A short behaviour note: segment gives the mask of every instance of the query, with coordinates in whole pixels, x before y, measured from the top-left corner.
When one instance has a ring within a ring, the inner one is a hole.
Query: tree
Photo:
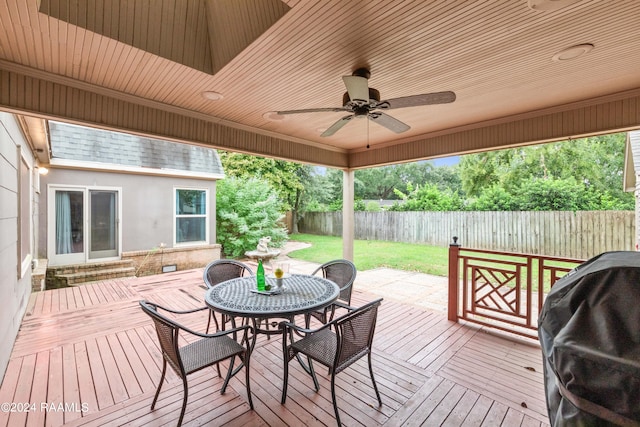
[[[474,205],[484,192],[498,185],[514,197],[523,192],[531,192],[534,188],[542,192],[537,195],[542,196],[545,191],[560,197],[556,192],[570,187],[590,201],[590,209],[608,209],[612,206],[632,206],[633,195],[624,192],[622,186],[622,176],[624,157],[625,133],[620,133],[553,143],[463,156],[459,166],[463,189],[468,197],[476,198],[469,201],[469,205]],[[530,201],[521,200],[526,206],[531,206]],[[550,204],[539,199],[541,206]],[[584,206],[585,198],[577,204]],[[599,193],[604,197],[595,197]],[[575,206],[573,202],[566,206]]]
[[[483,189],[476,199],[467,200],[466,210],[471,211],[510,211],[519,210],[519,204],[512,195],[499,185],[495,184],[493,186]]]
[[[280,160],[224,151],[218,151],[225,173],[230,176],[246,179],[259,178],[269,183],[276,191],[281,199],[283,212],[288,210],[292,212],[293,233],[297,233],[297,222],[304,203],[305,182],[311,173],[311,166]]]
[[[524,183],[517,195],[518,205],[519,210],[530,211],[570,211],[583,210],[584,193],[586,193],[586,189],[573,178],[564,179],[542,178],[534,178]]]
[[[279,224],[282,217],[282,205],[276,192],[266,181],[256,178],[242,179],[231,177],[219,182],[216,193],[216,222],[217,240],[221,244],[225,256],[236,257],[243,255],[246,251],[255,249],[260,238],[267,236],[271,236],[271,244],[276,247],[280,247],[287,239],[287,231]]]
[[[424,185],[415,187],[415,190],[410,184],[408,187],[409,192],[405,194],[398,190],[395,192],[404,200],[404,204],[395,204],[389,209],[395,211],[452,211],[461,210],[463,204],[461,199],[458,194],[447,189],[443,191],[439,190],[435,184],[425,184]]]

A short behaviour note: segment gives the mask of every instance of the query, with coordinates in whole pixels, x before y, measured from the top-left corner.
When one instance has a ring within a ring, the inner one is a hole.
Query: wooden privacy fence
[[[463,246],[497,251],[542,254],[550,256],[587,259],[606,251],[635,250],[635,213],[631,211],[528,212],[518,211],[508,212],[355,212],[355,238],[363,240],[380,240],[427,244],[446,247],[451,241],[451,236],[456,236]],[[342,212],[312,212],[306,213],[299,225],[300,232],[313,234],[342,236]]]

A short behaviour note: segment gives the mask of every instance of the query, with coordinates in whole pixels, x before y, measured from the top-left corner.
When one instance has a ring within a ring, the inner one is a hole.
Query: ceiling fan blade
[[[368,114],[368,118],[372,121],[396,133],[401,133],[406,131],[410,129],[410,126],[390,116],[379,112]]]
[[[303,113],[326,112],[338,112],[351,111],[343,107],[330,107],[328,108],[316,108],[296,110],[291,110],[277,111],[275,112],[280,115],[295,114]]]
[[[356,101],[360,100],[368,103],[369,99],[368,79],[364,77],[350,75],[352,76],[342,76],[343,80],[348,92],[351,101]]]
[[[449,91],[445,91],[443,92],[429,93],[396,98],[383,101],[380,103],[379,108],[386,109],[392,109],[409,107],[439,104],[450,103],[456,100],[456,93]]]
[[[326,137],[331,136],[334,134],[350,121],[354,117],[353,115],[349,115],[342,118],[336,122],[322,133],[320,137]]]

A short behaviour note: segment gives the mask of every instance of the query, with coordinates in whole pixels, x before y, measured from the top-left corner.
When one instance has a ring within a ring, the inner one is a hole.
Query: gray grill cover
[[[544,304],[539,321],[538,333],[543,355],[546,399],[551,426],[600,426],[619,425],[640,426],[640,252],[609,252],[600,255],[582,264],[555,283]]]

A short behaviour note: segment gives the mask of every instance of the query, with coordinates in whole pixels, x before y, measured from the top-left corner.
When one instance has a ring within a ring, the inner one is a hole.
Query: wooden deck
[[[0,392],[0,403],[13,402],[17,411],[24,402],[34,406],[17,412],[0,411],[0,426],[58,426],[175,425],[182,400],[182,384],[174,374],[168,375],[155,411],[149,410],[161,369],[161,358],[151,321],[138,307],[137,300],[146,299],[175,308],[190,308],[204,305],[201,269],[133,279],[119,279],[33,294],[22,324]],[[385,300],[381,306],[374,344],[374,370],[384,405],[379,409],[368,375],[366,361],[362,360],[337,376],[338,403],[345,426],[547,426],[540,347],[490,334],[481,329],[448,321],[444,315],[411,305]],[[288,400],[284,406],[279,403],[282,381],[281,343],[279,338],[261,336],[252,355],[251,382],[255,410],[251,411],[246,400],[243,374],[233,378],[225,396],[219,393],[222,382],[212,367],[189,376],[189,396],[184,425],[241,426],[332,426],[335,422],[326,370],[319,368],[320,391],[316,393],[309,378],[295,362],[291,363]],[[357,305],[376,298],[355,288],[352,304]],[[207,319],[205,312],[188,319],[191,326],[204,328]]]

